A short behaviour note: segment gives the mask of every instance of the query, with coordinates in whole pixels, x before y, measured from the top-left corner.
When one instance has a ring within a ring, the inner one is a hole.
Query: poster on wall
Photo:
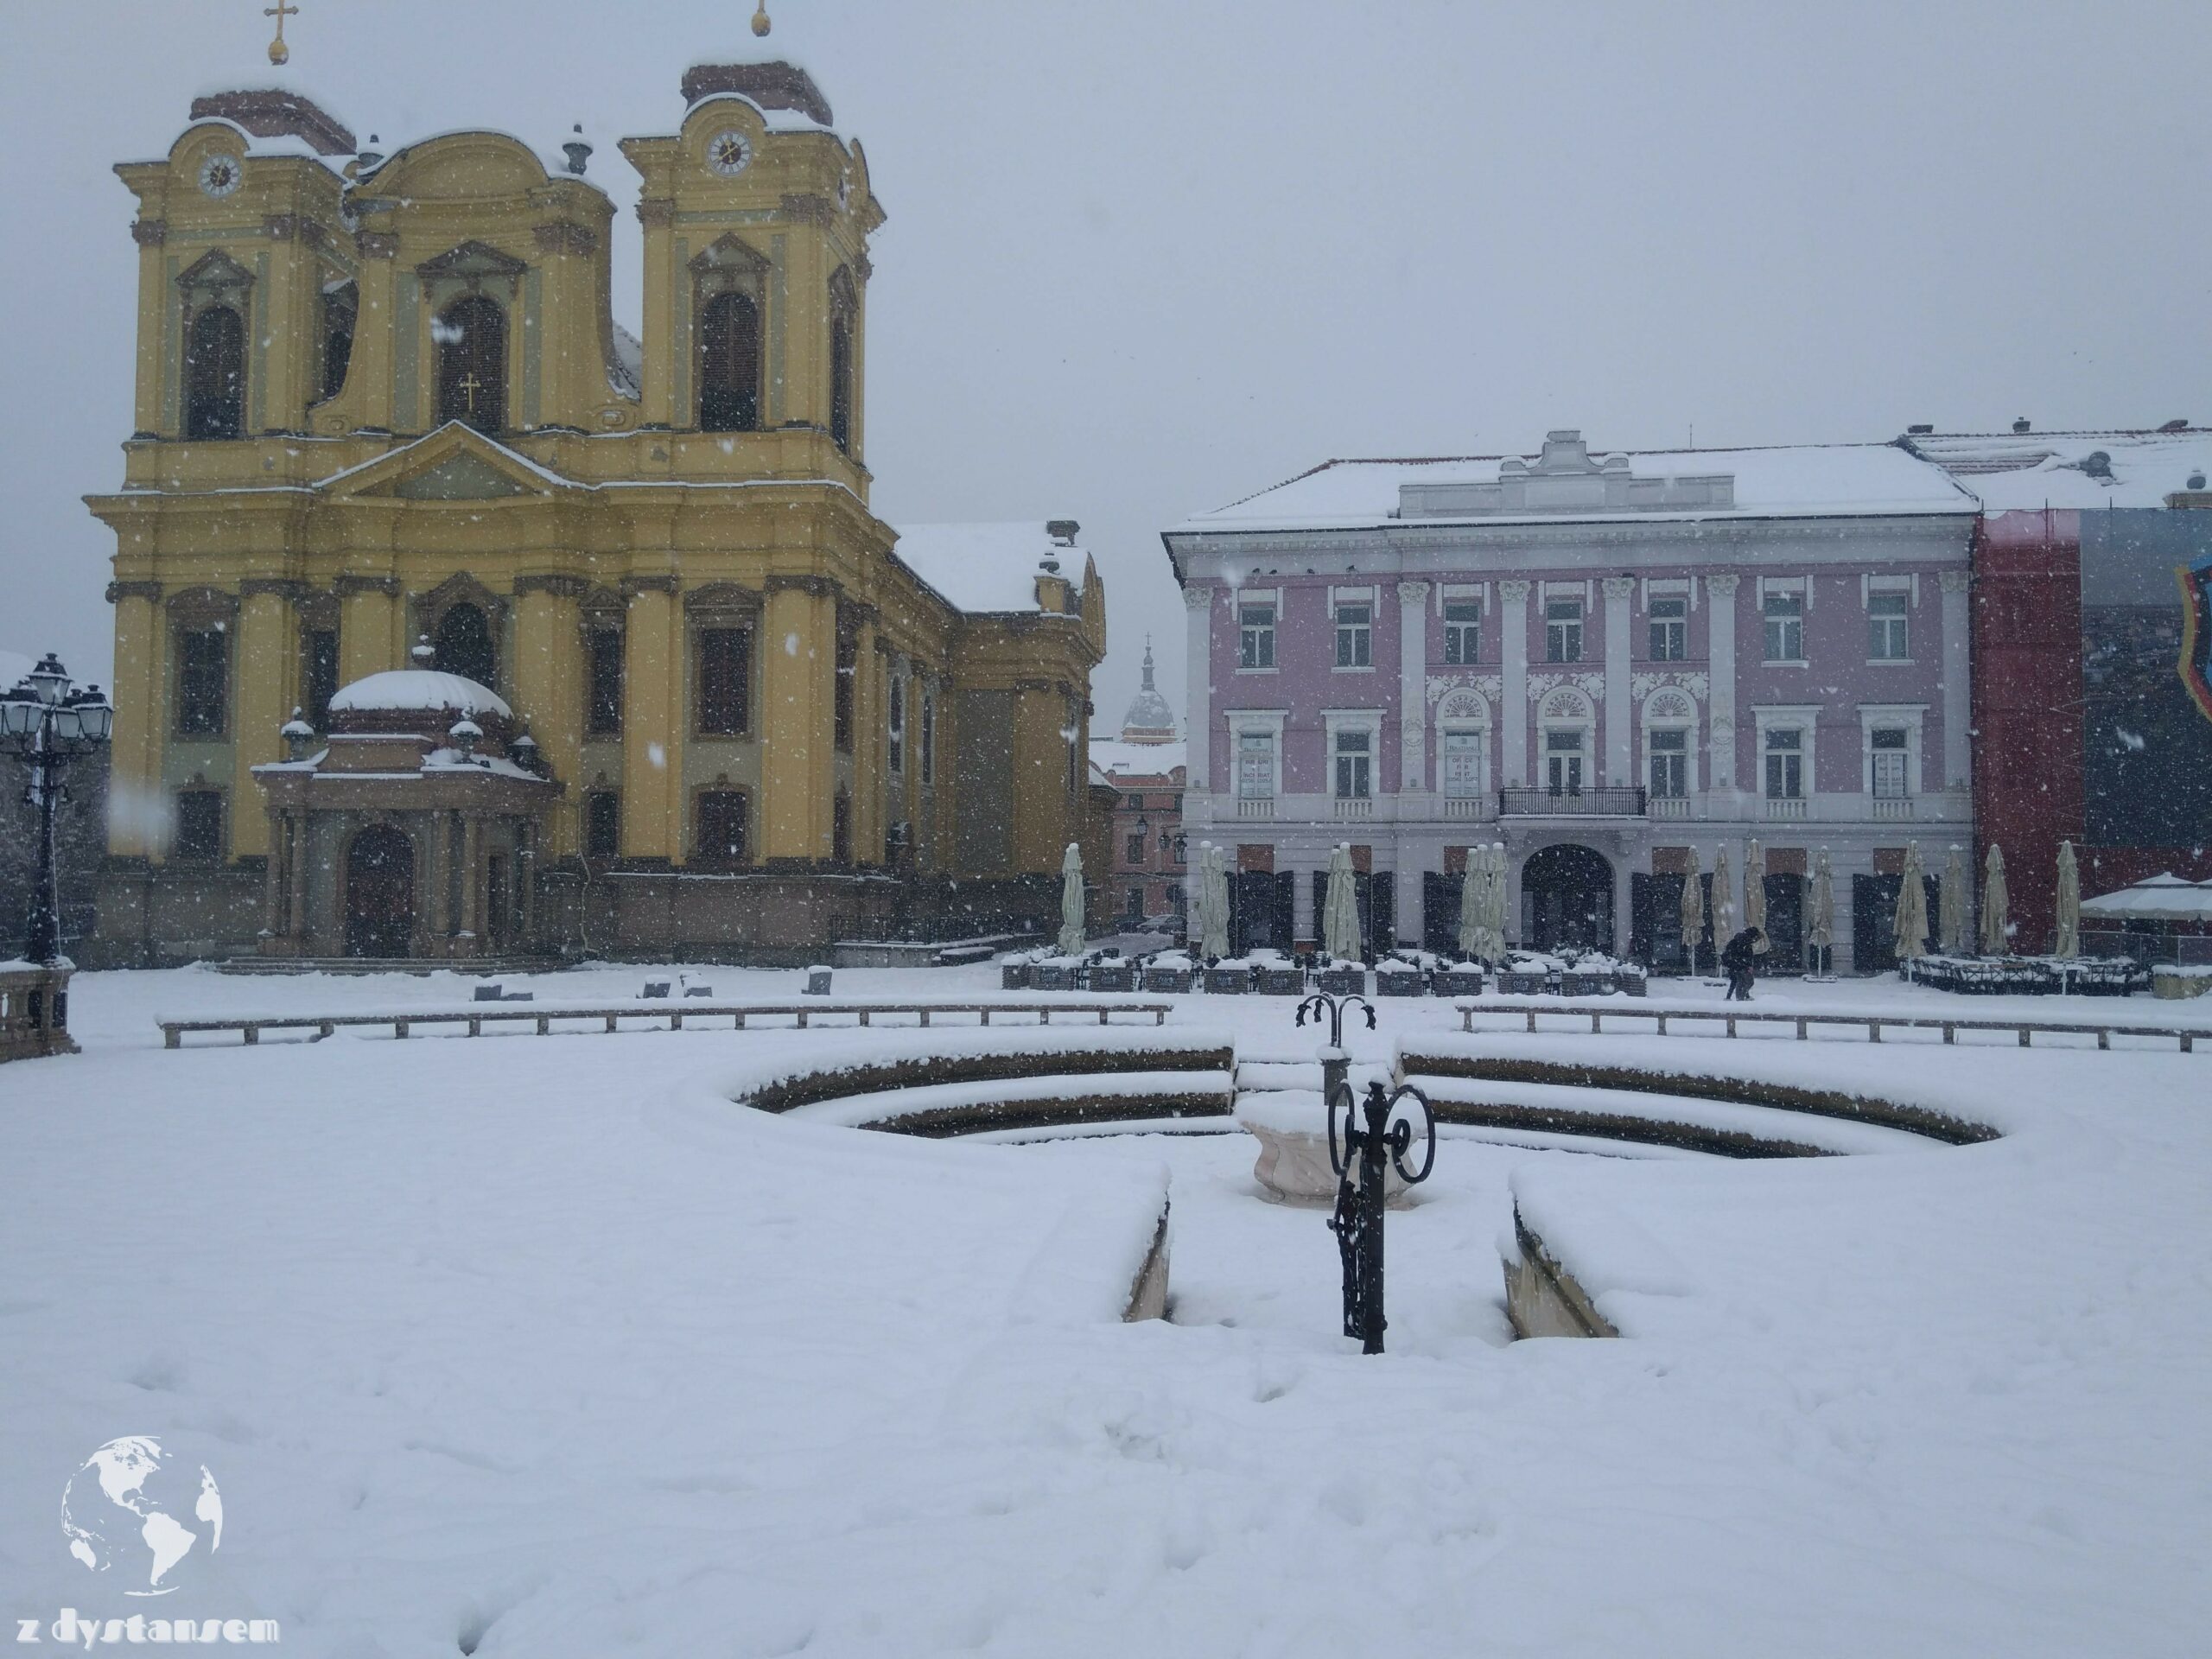
[[[2093,846],[2195,849],[2212,843],[2212,513],[2190,511],[2121,511],[2082,514],[2082,615],[2087,830]]]

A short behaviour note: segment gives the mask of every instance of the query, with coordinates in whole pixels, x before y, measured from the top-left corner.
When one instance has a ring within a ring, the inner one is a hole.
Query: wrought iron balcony
[[[1642,786],[1592,786],[1576,791],[1556,791],[1537,787],[1506,788],[1499,791],[1499,812],[1502,817],[1642,817],[1646,814],[1646,791]]]

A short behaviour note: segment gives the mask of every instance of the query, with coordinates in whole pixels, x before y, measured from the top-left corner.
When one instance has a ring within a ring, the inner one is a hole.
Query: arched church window
[[[700,316],[700,428],[706,431],[748,431],[759,429],[761,333],[759,309],[750,295],[727,290],[707,300]]]
[[[505,315],[496,302],[483,295],[470,295],[455,301],[441,313],[432,330],[437,350],[437,422],[459,421],[490,435],[506,427]]]
[[[233,440],[243,436],[245,359],[243,321],[236,308],[218,303],[198,311],[191,323],[186,356],[186,437],[200,440]]]
[[[440,671],[461,676],[489,688],[494,684],[496,664],[493,632],[483,611],[474,605],[462,601],[448,608],[438,622],[435,641],[435,664]]]
[[[322,299],[322,340],[321,397],[325,399],[337,396],[343,387],[350,362],[356,323],[356,289],[351,283],[324,293]]]

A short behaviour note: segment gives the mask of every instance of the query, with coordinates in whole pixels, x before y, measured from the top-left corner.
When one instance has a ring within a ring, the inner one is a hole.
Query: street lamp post
[[[22,763],[30,776],[25,800],[39,810],[36,874],[29,906],[25,956],[40,965],[54,964],[60,956],[60,917],[56,855],[56,809],[66,793],[61,779],[71,762],[96,753],[110,740],[114,710],[96,685],[76,689],[57,657],[49,652],[23,681],[0,700],[0,748]]]

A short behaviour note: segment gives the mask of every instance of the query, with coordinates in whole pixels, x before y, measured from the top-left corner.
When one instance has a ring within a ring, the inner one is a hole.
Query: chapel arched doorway
[[[1608,859],[1592,849],[1574,842],[1544,847],[1529,856],[1522,868],[1522,944],[1543,951],[1569,947],[1611,952],[1615,943],[1613,872]]]
[[[377,824],[356,834],[346,855],[345,906],[346,955],[356,957],[388,958],[409,956],[415,923],[414,849],[410,836],[392,826]]]

